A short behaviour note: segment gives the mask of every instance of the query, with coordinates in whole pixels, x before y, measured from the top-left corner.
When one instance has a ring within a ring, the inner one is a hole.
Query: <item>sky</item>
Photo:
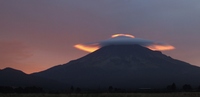
[[[72,60],[77,59],[89,53],[77,49],[73,47],[75,44],[99,41],[107,39],[112,35],[118,33],[124,33],[134,35],[135,37],[152,40],[168,43],[174,46],[177,49],[169,51],[163,51],[163,53],[176,59],[182,60],[197,66],[200,66],[200,23],[200,0],[0,0],[0,69],[10,67],[24,71],[26,73],[31,73],[41,71],[57,65],[66,63]]]

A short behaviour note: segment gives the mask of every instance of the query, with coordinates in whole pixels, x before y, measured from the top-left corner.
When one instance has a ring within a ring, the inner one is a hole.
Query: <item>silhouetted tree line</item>
[[[189,84],[184,84],[182,87],[181,91],[187,91],[185,92],[190,91],[194,91],[195,90],[200,91],[200,87],[199,85],[198,89],[193,89],[191,85]],[[167,86],[167,89],[171,91],[177,91],[176,84],[174,83],[171,85]]]
[[[71,86],[70,91],[70,93],[80,93],[81,92],[81,88],[77,87],[78,88],[73,88],[75,87]]]
[[[177,89],[177,87],[175,83],[171,83],[173,84],[167,86],[166,89],[152,89],[148,88],[144,89],[146,88],[141,89],[129,90],[122,89],[111,86],[108,87],[106,91],[105,89],[103,90],[82,90],[82,89],[78,87],[74,87],[72,86],[69,88],[64,92],[65,91],[60,91],[52,92],[44,91],[44,89],[40,87],[33,86],[27,87],[16,87],[4,86],[0,86],[0,93],[100,93],[104,92],[113,93],[138,93],[136,92],[145,93],[150,93],[167,92],[180,92],[184,91],[185,92],[200,91],[200,86],[197,88],[191,88],[193,87],[189,84],[187,84],[183,85],[181,89]]]
[[[43,93],[44,92],[43,88],[34,86],[27,87],[21,88],[23,87],[18,87],[14,88],[16,87],[4,86],[0,86],[0,93]]]
[[[174,83],[170,84],[172,85],[168,85],[166,89],[158,89],[144,88],[132,90],[128,90],[117,88],[112,87],[114,86],[109,86],[107,91],[110,93],[116,93],[121,92],[121,93],[125,92],[128,93],[126,92],[137,93],[137,92],[144,93],[155,93],[162,92],[160,93],[165,92],[198,92],[196,91],[200,92],[200,86],[197,88],[191,88],[193,87],[189,84],[185,84],[181,87],[183,88],[177,88],[176,84]]]
[[[191,85],[187,84],[183,85],[183,90],[186,91],[191,91],[192,89]]]
[[[167,88],[167,90],[174,91],[177,89],[176,86],[176,84],[174,82],[172,85],[168,85]]]

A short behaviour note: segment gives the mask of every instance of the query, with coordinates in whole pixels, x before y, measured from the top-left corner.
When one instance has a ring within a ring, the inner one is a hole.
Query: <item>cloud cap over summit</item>
[[[175,49],[175,47],[166,43],[154,41],[153,40],[149,40],[140,38],[135,38],[135,36],[128,34],[115,34],[111,36],[111,38],[104,40],[96,42],[89,43],[79,44],[75,45],[74,47],[81,50],[89,52],[93,52],[97,50],[102,47],[110,45],[130,45],[137,44],[148,48],[152,50],[156,50],[161,51],[171,50]]]

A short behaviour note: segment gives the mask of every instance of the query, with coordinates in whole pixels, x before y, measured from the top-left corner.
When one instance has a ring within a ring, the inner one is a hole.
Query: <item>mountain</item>
[[[6,68],[1,70],[0,71],[0,86],[5,86],[20,87],[24,87],[33,86],[42,87],[42,88],[50,90],[59,89],[63,86],[66,85],[61,83],[60,82],[49,79],[39,77],[32,75],[25,74],[25,73],[19,70],[18,70],[11,68]],[[54,87],[53,89],[51,88]]]
[[[110,86],[121,88],[135,89],[142,88],[165,88],[172,83],[176,83],[178,88],[185,84],[191,84],[192,86],[196,86],[200,85],[200,68],[196,66],[188,64],[188,63],[177,60],[163,54],[159,51],[153,51],[147,48],[143,47],[139,45],[111,45],[104,47],[79,59],[71,61],[65,64],[56,66],[41,72],[36,73],[32,74],[32,75],[50,79],[56,80],[60,82],[67,83],[76,87],[84,88],[88,89],[107,88]]]

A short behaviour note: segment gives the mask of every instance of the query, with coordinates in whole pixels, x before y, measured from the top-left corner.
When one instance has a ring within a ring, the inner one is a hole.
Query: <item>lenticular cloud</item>
[[[112,35],[111,38],[97,42],[88,43],[82,44],[76,44],[74,47],[81,50],[89,52],[93,52],[97,50],[102,47],[110,45],[132,45],[137,44],[148,48],[152,50],[156,50],[161,51],[171,50],[175,49],[175,47],[171,45],[164,43],[153,41],[152,40],[148,40],[140,38],[136,38],[135,36],[127,34],[114,34],[116,35]]]

